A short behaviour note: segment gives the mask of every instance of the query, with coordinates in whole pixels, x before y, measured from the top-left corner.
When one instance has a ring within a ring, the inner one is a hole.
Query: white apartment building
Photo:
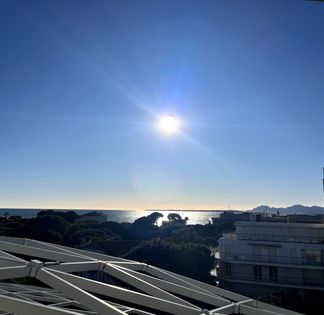
[[[324,224],[265,222],[235,222],[235,234],[225,234],[219,241],[220,260],[218,274],[221,287],[248,294],[260,294],[276,291],[290,291],[295,288],[302,294],[307,290],[315,290],[324,291]]]

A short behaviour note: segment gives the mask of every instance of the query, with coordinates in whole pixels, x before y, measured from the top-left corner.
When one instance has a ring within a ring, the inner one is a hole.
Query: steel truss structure
[[[0,237],[0,314],[47,315],[125,315],[129,314],[148,315],[160,314],[193,315],[241,314],[252,315],[274,315],[278,314],[295,315],[300,314],[257,301],[244,296],[179,275],[153,266],[142,263],[111,256],[62,246],[34,240],[8,237]],[[17,284],[5,280],[20,278],[35,278],[43,284],[37,286]],[[102,280],[107,278],[116,280],[113,285]],[[88,279],[91,272],[96,275],[96,280]]]

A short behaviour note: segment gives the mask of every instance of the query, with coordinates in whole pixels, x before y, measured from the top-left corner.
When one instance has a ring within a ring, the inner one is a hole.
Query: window
[[[317,249],[303,249],[302,252],[302,259],[304,264],[320,264],[322,263],[321,250]]]
[[[232,259],[232,249],[233,245],[229,244],[225,244],[225,249],[224,247],[225,252],[224,254],[226,255],[224,255],[225,257],[223,258],[228,259]]]
[[[296,264],[297,262],[297,249],[295,248],[291,248],[290,251],[290,260],[287,261],[290,263]]]
[[[277,282],[278,280],[278,274],[277,267],[269,267],[269,280],[272,282]]]
[[[232,259],[232,251],[233,245],[231,244],[225,244],[224,249],[224,258],[227,259]]]
[[[252,255],[253,261],[261,261],[261,246],[253,245],[252,248]]]
[[[255,266],[257,265],[253,266],[254,268],[254,280],[262,280],[262,266]]]
[[[275,247],[268,247],[268,261],[273,263],[277,261],[277,248]]]
[[[226,277],[230,277],[231,275],[231,264],[229,263],[225,263],[225,275]]]

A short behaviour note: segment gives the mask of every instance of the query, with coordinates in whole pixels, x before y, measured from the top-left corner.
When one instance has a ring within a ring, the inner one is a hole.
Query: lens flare
[[[180,125],[180,121],[177,117],[170,115],[164,115],[159,118],[158,125],[159,129],[163,134],[170,135],[175,134],[179,129]]]

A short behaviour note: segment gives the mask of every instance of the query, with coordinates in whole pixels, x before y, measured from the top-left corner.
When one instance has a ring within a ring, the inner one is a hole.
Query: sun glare
[[[175,133],[179,130],[180,124],[180,122],[178,118],[174,116],[170,115],[164,115],[159,118],[158,124],[159,130],[163,133],[167,135],[171,135]]]

